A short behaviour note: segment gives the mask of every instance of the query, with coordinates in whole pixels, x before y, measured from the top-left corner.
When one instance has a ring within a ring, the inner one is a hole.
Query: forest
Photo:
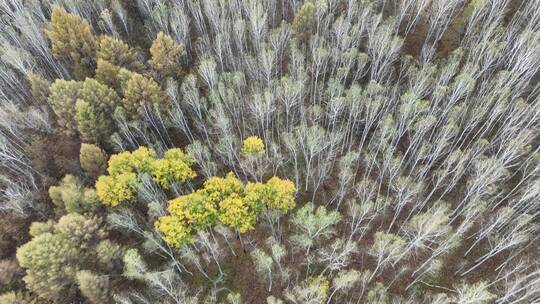
[[[408,304],[540,304],[540,0],[0,0],[0,304]]]

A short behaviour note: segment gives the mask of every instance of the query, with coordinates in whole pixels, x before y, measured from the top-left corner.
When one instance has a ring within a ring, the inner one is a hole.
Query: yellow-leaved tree
[[[208,229],[219,223],[234,229],[239,233],[244,233],[253,229],[261,212],[266,213],[270,211],[276,215],[284,214],[294,207],[294,196],[296,192],[293,182],[275,177],[271,178],[267,183],[249,183],[245,185],[230,172],[225,178],[219,177],[213,177],[207,180],[202,188],[190,194],[184,195],[170,201],[168,208],[169,215],[161,217],[155,224],[156,228],[163,233],[164,240],[169,244],[176,247],[192,242],[194,234],[199,230]]]
[[[243,141],[242,146],[242,153],[241,166],[244,172],[248,174],[252,178],[256,181],[262,181],[264,175],[269,163],[267,159],[265,159],[265,145],[262,139],[257,136],[249,136]]]
[[[255,136],[250,136],[243,141],[242,152],[242,154],[246,157],[255,157],[259,156],[264,155],[265,151],[265,146],[263,142],[259,137]]]
[[[158,159],[157,154],[154,150],[145,147],[141,147],[136,150],[131,152],[127,151],[112,155],[109,160],[107,169],[108,175],[100,176],[96,183],[96,188],[97,194],[101,202],[108,206],[114,207],[123,202],[133,201],[136,197],[135,191],[139,178],[142,174],[147,174],[164,189],[168,189],[174,184],[181,184],[197,176],[190,166],[195,162],[181,150],[177,148],[168,150],[163,159]]]
[[[279,239],[280,229],[280,218],[295,206],[294,196],[297,190],[293,182],[289,180],[284,180],[277,177],[273,177],[264,184],[260,183],[248,183],[246,186],[246,200],[251,202],[251,203],[262,207],[260,214],[262,218],[270,229],[273,236]]]
[[[189,168],[193,164],[194,160],[180,149],[176,148],[169,150],[165,153],[163,158],[152,162],[150,170],[154,179],[159,185],[165,189],[169,189],[170,185],[178,181],[185,182],[195,177],[195,172]]]
[[[135,196],[135,190],[137,177],[135,173],[127,172],[111,176],[101,176],[96,183],[96,191],[99,198],[102,203],[108,206],[115,207],[121,203],[134,200]]]

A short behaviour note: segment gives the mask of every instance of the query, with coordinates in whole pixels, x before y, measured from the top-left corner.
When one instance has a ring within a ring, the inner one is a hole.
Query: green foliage
[[[295,34],[298,39],[302,41],[306,41],[314,33],[316,24],[316,18],[317,8],[312,2],[308,1],[303,4],[300,8],[295,17],[293,21],[292,27]]]
[[[360,281],[361,277],[361,273],[359,271],[352,269],[354,270],[349,270],[341,271],[336,275],[332,282],[332,286],[334,290],[338,290],[345,294],[350,290]]]
[[[121,70],[131,73],[126,69],[122,68],[107,61],[100,59],[97,60],[97,65],[95,73],[95,79],[101,83],[109,87],[114,89],[118,93],[122,93]]]
[[[108,128],[105,122],[104,117],[100,117],[93,106],[84,100],[78,99],[75,106],[76,114],[77,127],[80,134],[81,139],[84,141],[95,143],[99,141],[100,138],[104,137],[103,134],[106,134]]]
[[[450,210],[446,204],[440,204],[439,206],[433,207],[426,212],[420,213],[412,217],[403,227],[407,234],[411,239],[412,245],[414,248],[427,249],[432,244],[445,239],[449,235],[453,228],[448,223],[450,220],[449,210]]]
[[[53,220],[49,220],[46,222],[34,222],[30,225],[29,230],[29,235],[32,237],[36,237],[42,234],[47,233],[53,233],[54,231],[55,222]]]
[[[399,257],[399,255],[403,253],[405,242],[400,236],[391,233],[381,232],[379,231],[374,234],[374,242],[369,252],[371,254],[377,257],[382,260],[386,259],[392,261]]]
[[[122,259],[123,249],[120,245],[108,239],[106,239],[99,242],[96,248],[96,256],[99,267],[105,271],[111,271],[116,270],[119,261]]]
[[[51,85],[49,99],[56,115],[58,123],[70,134],[74,134],[78,131],[84,141],[95,143],[107,139],[112,129],[112,117],[110,115],[120,100],[118,96],[114,90],[101,83],[91,78],[87,78],[84,82],[68,81],[58,79]]]
[[[81,145],[79,156],[81,166],[91,177],[96,177],[104,173],[106,169],[107,165],[107,156],[103,150],[96,145],[83,143]]]
[[[27,76],[31,86],[31,92],[32,96],[38,103],[39,104],[46,104],[47,98],[49,94],[49,90],[50,82],[45,79],[39,75],[32,73]]]
[[[282,299],[276,298],[273,296],[269,296],[268,298],[267,296],[266,302],[267,300],[267,304],[281,304],[285,303],[281,300]]]
[[[78,271],[87,267],[94,267],[95,247],[102,240],[108,236],[101,226],[101,222],[96,218],[87,218],[75,213],[64,216],[52,227],[52,231],[43,232],[37,235],[29,242],[20,247],[17,251],[17,260],[21,266],[27,270],[24,280],[28,289],[42,297],[55,301],[61,297],[68,298],[70,288],[76,284],[76,275]]]
[[[367,294],[366,299],[366,303],[369,304],[386,304],[390,303],[390,299],[386,288],[382,283],[378,282],[374,284],[374,286],[370,288]]]
[[[152,106],[160,108],[167,108],[169,104],[169,100],[160,87],[154,80],[137,73],[132,73],[130,78],[126,83],[124,91],[124,95],[123,106],[127,113],[132,117],[143,117],[147,107]]]
[[[240,304],[242,303],[241,296],[239,293],[231,292],[227,294],[226,299],[227,302],[225,303],[232,304]]]
[[[141,63],[136,52],[132,49],[124,42],[116,38],[109,36],[102,36],[99,42],[99,47],[96,53],[96,60],[109,63],[115,66],[122,67],[134,71],[141,72],[144,67]]]
[[[95,211],[98,206],[99,208],[99,201],[97,198],[96,192],[92,189],[84,187],[79,179],[72,175],[66,175],[58,186],[51,186],[49,189],[49,195],[53,203],[58,209],[63,210],[68,213],[83,213]]]
[[[87,78],[83,83],[82,87],[79,93],[79,99],[75,106],[78,130],[83,140],[92,143],[97,143],[108,138],[112,130],[112,124],[111,114],[113,110],[120,101],[119,97],[114,90],[100,83],[96,79]]]
[[[313,0],[293,1],[257,0],[244,1],[96,0],[3,0],[0,6],[0,293],[0,303],[240,303],[242,294],[247,302],[308,304],[325,303],[452,303],[537,302],[538,196],[538,113],[539,1],[438,0],[360,1]],[[274,289],[264,294],[253,280],[255,273]],[[105,226],[114,228],[114,240],[106,238]],[[303,203],[296,209],[296,186]],[[343,201],[350,207],[342,221]],[[109,158],[105,151],[124,151]],[[97,215],[108,216],[105,224]]]
[[[328,296],[329,286],[329,282],[327,278],[323,276],[316,277],[311,277],[300,283],[300,284],[293,287],[292,290],[285,290],[285,298],[294,303],[303,303],[318,304],[322,304],[326,303]]]
[[[341,214],[337,211],[329,211],[323,206],[316,207],[312,202],[306,204],[296,211],[291,220],[291,222],[296,228],[296,233],[291,238],[294,243],[308,252],[309,250],[318,240],[325,239],[333,235],[335,232],[334,226],[341,220]]]
[[[18,296],[15,292],[11,291],[6,293],[0,294],[0,304],[22,304],[23,302],[19,295]]]
[[[145,275],[147,271],[147,266],[137,249],[128,249],[125,253],[123,258],[124,266],[124,276],[130,279],[134,279],[143,280]]]
[[[485,0],[471,0],[465,5],[462,12],[454,20],[452,26],[456,28],[456,30],[461,30],[465,25],[467,21],[475,10],[479,9],[485,5],[487,1]]]
[[[151,59],[149,63],[161,78],[171,77],[180,75],[182,71],[182,57],[184,54],[184,49],[183,45],[175,43],[172,38],[162,32],[159,32],[150,49]]]
[[[98,304],[110,302],[109,291],[109,281],[107,277],[98,275],[90,271],[86,270],[76,272],[76,279],[80,290],[83,296],[90,301],[90,303]]]
[[[82,79],[91,75],[94,69],[94,61],[97,43],[95,37],[92,33],[90,26],[86,20],[83,20],[78,16],[67,13],[63,8],[55,7],[52,12],[50,25],[51,27],[47,34],[51,42],[52,53],[54,57],[68,63],[71,67],[76,79]]]
[[[115,86],[117,89],[125,94],[127,87],[128,82],[131,80],[132,76],[137,74],[136,72],[132,72],[127,69],[123,68],[120,68],[117,73],[114,80]],[[125,102],[125,99],[122,101]]]
[[[67,81],[62,79],[58,79],[50,86],[50,91],[49,100],[56,115],[58,124],[67,132],[74,135],[77,131],[77,123],[75,119],[75,105],[78,98],[79,100],[79,93],[82,86],[82,82],[72,81]]]
[[[46,299],[40,298],[33,294],[26,292],[15,291],[11,291],[0,295],[0,304],[51,304],[54,303]]]
[[[97,80],[90,78],[86,78],[82,85],[81,89],[79,93],[78,97],[96,107],[96,110],[102,113],[110,115],[112,111],[120,101],[120,99],[114,90],[105,85],[101,84]]]
[[[456,294],[453,298],[453,302],[457,303],[484,304],[488,304],[493,302],[497,297],[495,294],[491,293],[488,289],[488,285],[485,281],[482,281],[471,284],[465,283],[461,284],[456,287]]]
[[[272,257],[268,255],[263,251],[259,249],[254,249],[250,254],[253,260],[257,274],[264,280],[268,280],[269,284],[269,288],[268,291],[271,291],[272,281],[272,273],[273,261]]]

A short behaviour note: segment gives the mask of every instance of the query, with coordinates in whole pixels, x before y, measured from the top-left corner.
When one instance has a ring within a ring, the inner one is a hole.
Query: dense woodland
[[[152,304],[239,303],[274,304],[437,304],[540,303],[540,150],[540,0],[0,0],[0,304],[85,303]]]

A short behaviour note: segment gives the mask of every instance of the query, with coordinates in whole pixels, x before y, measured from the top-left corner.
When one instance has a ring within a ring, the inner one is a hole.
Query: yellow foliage
[[[184,182],[188,180],[193,179],[196,175],[194,171],[184,162],[177,160],[173,160],[161,159],[153,162],[152,165],[152,176],[155,181],[161,185],[164,189],[169,189],[170,185],[176,181]]]
[[[165,242],[172,246],[176,247],[180,247],[185,244],[192,242],[192,236],[193,232],[191,228],[185,224],[181,218],[170,216],[164,216],[159,219],[155,223],[155,228],[163,233],[163,238]]]
[[[321,276],[314,277],[310,277],[308,280],[308,284],[311,289],[316,290],[326,299],[327,298],[330,285],[328,278],[324,276],[320,275]]]
[[[244,186],[240,180],[236,178],[232,172],[227,174],[226,178],[217,177],[213,177],[207,180],[204,184],[204,188],[200,190],[211,201],[216,204],[230,196],[231,194],[235,193],[243,196],[244,190]]]
[[[112,176],[119,174],[119,173],[132,172],[136,171],[140,173],[150,173],[152,168],[152,163],[156,158],[157,156],[155,151],[146,147],[139,147],[138,149],[132,152],[127,151],[112,155],[109,161],[108,173]]]
[[[264,202],[268,197],[269,195],[268,190],[269,190],[267,186],[262,183],[256,183],[248,183],[245,188],[245,200],[249,201],[251,205],[256,206],[257,206],[259,210],[261,207],[265,205]]]
[[[182,196],[170,201],[170,205],[167,209],[172,216],[182,218],[187,225],[195,228],[196,229],[201,229],[214,224],[217,217],[217,206],[210,201],[205,195],[199,192],[195,192],[190,194]]]
[[[250,206],[249,202],[235,194],[233,194],[219,203],[220,211],[219,220],[224,224],[237,229],[240,233],[244,233],[248,231],[253,229],[255,224],[257,215],[253,206]]]
[[[286,212],[295,206],[294,196],[296,189],[293,182],[289,180],[283,180],[277,177],[272,177],[266,184],[258,183],[248,183],[246,186],[246,199],[259,206],[264,206],[270,209],[278,209],[283,212]]]
[[[122,173],[128,172],[132,172],[131,161],[131,152],[127,151],[126,151],[111,156],[108,162],[108,168],[107,170],[110,176],[115,176]]]
[[[96,191],[98,196],[102,203],[108,206],[115,207],[120,203],[125,202],[132,201],[135,197],[135,190],[136,178],[137,178],[135,173],[128,172],[119,174],[113,177],[109,176],[101,176],[96,183]]]
[[[139,174],[150,174],[156,182],[166,189],[169,189],[171,183],[180,182],[184,182],[195,177],[195,172],[189,167],[194,161],[180,149],[171,149],[165,153],[164,159],[157,159],[157,155],[155,151],[146,147],[141,147],[132,152],[127,151],[112,155],[108,163],[107,170],[110,176],[103,176],[99,178],[96,187],[98,196],[102,202],[106,205],[114,207],[120,203],[126,201],[132,201],[135,197],[135,187]]]
[[[273,177],[265,184],[270,188],[273,195],[272,199],[265,204],[270,208],[275,208],[279,209],[283,211],[287,211],[293,209],[295,205],[294,196],[297,190],[293,182],[289,180],[283,180],[278,177]]]
[[[265,152],[265,146],[263,142],[259,137],[255,136],[250,136],[243,141],[242,152],[244,156],[260,156],[264,154]]]
[[[152,168],[152,164],[155,160],[157,156],[156,152],[152,149],[145,147],[139,147],[136,151],[131,152],[130,163],[132,167],[139,173],[150,173]]]
[[[181,149],[177,148],[172,148],[165,152],[164,157],[164,159],[171,160],[176,160],[184,162],[189,165],[193,165],[194,161],[190,156],[184,153]]]
[[[171,149],[166,152],[163,159],[152,162],[151,166],[151,170],[154,180],[160,184],[163,188],[168,189],[172,183],[177,181],[186,182],[186,181],[194,178],[196,174],[189,166],[193,164],[193,160],[180,149],[176,148],[175,149]]]
[[[198,230],[214,226],[218,221],[225,225],[234,228],[241,233],[254,229],[258,214],[263,206],[269,209],[277,209],[284,213],[291,209],[295,206],[294,197],[296,191],[293,182],[274,177],[265,184],[259,183],[250,183],[246,186],[230,172],[225,178],[219,177],[213,177],[204,182],[204,187],[190,194],[181,196],[170,201],[167,209],[170,215],[162,217],[155,226],[164,234],[164,239],[168,244],[178,247],[192,241],[191,237],[187,237],[185,233],[194,233]],[[173,227],[175,225],[183,227]]]

